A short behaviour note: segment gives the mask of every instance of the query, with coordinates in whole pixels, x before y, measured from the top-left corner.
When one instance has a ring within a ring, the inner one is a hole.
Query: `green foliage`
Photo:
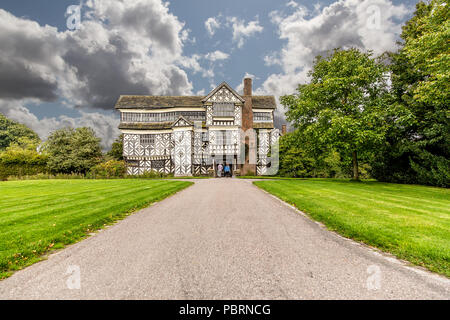
[[[169,174],[158,172],[154,170],[149,170],[151,171],[147,171],[142,174],[138,175],[127,175],[126,178],[131,179],[156,179],[173,178],[174,176],[173,174]]]
[[[342,157],[347,157],[354,153],[354,178],[358,178],[359,173],[356,155],[366,156],[375,150],[383,142],[386,129],[384,123],[384,108],[387,98],[386,69],[382,63],[372,58],[372,53],[363,53],[356,49],[342,50],[336,48],[328,58],[317,57],[312,70],[309,74],[311,80],[309,84],[299,85],[297,94],[280,97],[280,101],[288,110],[286,116],[310,143],[316,153],[320,150],[337,150]]]
[[[450,30],[449,9],[446,1],[434,0],[427,4],[419,2],[414,16],[403,28],[402,36],[403,41],[402,48],[396,53],[391,55],[392,63],[391,67],[393,100],[389,120],[389,128],[385,144],[378,154],[373,165],[373,175],[378,179],[384,181],[425,184],[440,186],[450,186],[449,174],[450,170],[450,113],[448,109],[449,94],[450,56],[450,47],[449,42]]]
[[[320,152],[311,147],[310,142],[297,130],[287,134],[280,138],[280,162],[279,175],[285,177],[307,178],[311,177],[332,178],[337,177],[341,178],[350,176],[341,168],[344,166],[341,160],[339,153],[331,149],[325,149]]]
[[[36,180],[49,180],[53,179],[58,180],[75,180],[86,179],[86,175],[74,173],[70,174],[65,174],[57,173],[59,174],[43,173],[37,173],[39,174],[25,175],[18,176],[12,175],[14,176],[9,176],[7,180],[10,181],[15,181]]]
[[[48,167],[51,172],[56,173],[64,173],[68,174],[73,173],[80,173],[85,174],[93,167],[101,162],[102,154],[100,144],[100,139],[96,137],[94,132],[91,128],[84,127],[76,129],[66,128],[57,130],[51,133],[48,139],[44,145],[44,149],[49,155]]]
[[[11,176],[15,176],[34,175],[39,173],[43,173],[47,171],[47,165],[48,157],[46,154],[42,154],[37,151],[37,141],[26,137],[20,137],[17,142],[13,142],[6,150],[0,153],[0,180],[4,180]]]
[[[111,160],[109,161],[100,163],[90,169],[89,177],[96,178],[123,178],[126,174],[126,167],[124,161]]]
[[[284,136],[280,138],[280,152],[279,150],[280,160],[279,175],[289,177],[309,177],[313,176],[313,173],[315,160],[307,154],[306,150],[303,147],[298,139],[298,134],[294,133],[289,133]]]
[[[24,125],[9,119],[0,113],[0,151],[4,150],[13,143],[18,143],[21,138],[27,138],[34,141],[38,144],[40,140],[38,135],[33,131]]]
[[[107,153],[107,156],[111,157],[112,159],[117,160],[119,161],[124,159],[123,156],[123,134],[122,134],[113,142],[111,150]]]

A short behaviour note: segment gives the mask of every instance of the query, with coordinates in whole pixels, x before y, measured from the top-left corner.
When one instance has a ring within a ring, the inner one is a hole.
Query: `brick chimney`
[[[245,133],[248,129],[253,129],[253,121],[252,98],[252,78],[245,78],[244,81],[243,99],[245,100],[242,110],[242,129]],[[245,175],[249,173],[256,174],[256,164],[249,164],[249,154],[246,154],[245,158],[245,162],[242,166],[241,174]],[[241,141],[247,145],[246,150],[249,150],[248,141]]]
[[[245,78],[244,81],[244,92],[243,97],[245,101],[242,112],[242,129],[245,131],[251,128],[253,128],[253,121],[252,100],[252,79],[250,78]]]
[[[252,96],[252,79],[250,78],[245,78],[244,81],[244,96]]]
[[[287,126],[286,125],[282,125],[282,136],[286,135],[287,131]]]

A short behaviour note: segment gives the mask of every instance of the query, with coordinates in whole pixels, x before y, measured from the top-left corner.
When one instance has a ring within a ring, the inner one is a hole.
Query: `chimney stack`
[[[252,79],[250,78],[245,78],[244,81],[244,96],[252,96]]]
[[[244,81],[243,99],[245,100],[244,104],[242,108],[242,129],[245,133],[248,130],[253,130],[253,114],[252,91],[252,78],[245,78]],[[243,175],[256,173],[256,164],[250,162],[250,156],[249,152],[251,147],[249,144],[250,141],[246,141],[244,136],[242,136],[241,144],[242,143],[246,145],[245,161],[241,167],[241,174]],[[255,142],[250,143],[254,144]]]
[[[282,125],[282,136],[286,135],[287,131],[287,126],[286,125]]]

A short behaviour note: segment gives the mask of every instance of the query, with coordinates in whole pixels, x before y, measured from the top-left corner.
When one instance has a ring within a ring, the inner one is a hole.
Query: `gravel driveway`
[[[247,180],[231,179],[196,180],[193,186],[165,200],[139,212],[85,240],[53,254],[46,260],[20,271],[0,283],[0,299],[417,299],[450,298],[450,280],[404,264],[394,259],[328,231],[280,201],[260,190]]]

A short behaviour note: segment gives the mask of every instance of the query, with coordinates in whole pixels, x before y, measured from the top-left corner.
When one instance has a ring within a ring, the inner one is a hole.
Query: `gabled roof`
[[[232,88],[225,82],[223,82],[218,86],[202,100],[202,102],[206,102],[207,101],[213,96],[221,89],[224,87],[230,91],[235,97],[243,103],[246,101]]]
[[[172,125],[172,127],[188,127],[193,126],[193,123],[190,121],[189,121],[182,116],[180,116]]]

